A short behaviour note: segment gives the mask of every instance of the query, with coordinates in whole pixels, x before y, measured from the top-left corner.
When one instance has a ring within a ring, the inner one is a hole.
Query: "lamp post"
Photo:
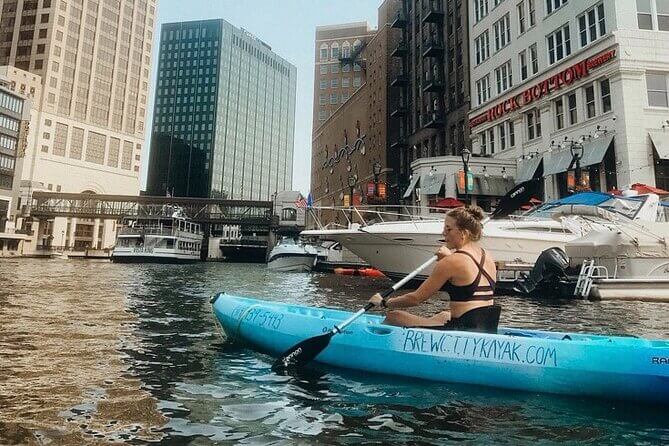
[[[465,204],[470,204],[469,201],[468,168],[468,164],[470,159],[471,153],[467,148],[461,149],[461,158],[463,163],[464,173],[464,178],[465,200]]]
[[[378,190],[379,176],[381,172],[382,166],[380,162],[379,161],[375,161],[372,166],[372,169],[374,177],[374,196],[375,198],[379,196]]]
[[[583,145],[579,142],[574,141],[570,141],[570,151],[573,159],[575,163],[575,190],[578,191],[581,187],[581,170],[580,161],[583,155]]]
[[[350,191],[350,196],[349,194],[350,200],[349,204],[350,206],[350,219],[351,225],[353,222],[353,198],[354,188],[356,184],[357,178],[353,175],[349,175],[348,180],[348,184]]]

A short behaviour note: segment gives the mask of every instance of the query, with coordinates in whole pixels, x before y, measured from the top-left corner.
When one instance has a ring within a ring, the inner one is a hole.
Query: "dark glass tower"
[[[151,149],[147,188],[148,194],[199,197],[225,197],[233,199],[269,200],[274,192],[291,189],[294,132],[296,81],[296,68],[271,51],[270,47],[247,32],[220,19],[166,24],[162,26],[152,130]]]

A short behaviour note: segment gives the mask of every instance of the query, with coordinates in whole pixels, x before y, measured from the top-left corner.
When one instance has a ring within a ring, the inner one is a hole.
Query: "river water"
[[[0,445],[162,444],[177,445],[245,444],[254,445],[444,444],[456,441],[465,444],[669,444],[669,414],[665,408],[639,406],[635,404],[496,390],[472,386],[450,385],[324,368],[312,369],[299,378],[278,376],[269,371],[273,359],[225,341],[218,331],[207,299],[217,291],[311,305],[359,309],[370,295],[389,286],[388,280],[326,274],[286,274],[269,272],[264,265],[205,263],[190,265],[120,265],[101,261],[17,259],[0,261]],[[503,326],[640,335],[652,338],[669,338],[669,304],[557,302],[500,297]],[[426,314],[440,309],[436,303],[424,306]]]

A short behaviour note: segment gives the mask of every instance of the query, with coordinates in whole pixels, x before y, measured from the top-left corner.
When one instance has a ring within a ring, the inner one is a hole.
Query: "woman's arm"
[[[452,256],[448,256],[437,262],[433,271],[428,278],[420,286],[417,290],[392,298],[386,299],[386,307],[392,309],[408,308],[419,304],[427,300],[435,293],[440,290],[444,283],[450,279],[454,268],[454,260]]]

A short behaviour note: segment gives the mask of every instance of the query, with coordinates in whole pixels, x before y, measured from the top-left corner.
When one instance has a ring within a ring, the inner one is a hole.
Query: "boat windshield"
[[[622,215],[630,219],[634,219],[645,202],[647,197],[643,196],[625,197],[612,196],[607,194],[599,194],[586,193],[575,195],[542,205],[524,214],[525,217],[538,219],[551,218],[555,213],[567,210],[574,205],[584,205],[595,206],[616,214]]]

